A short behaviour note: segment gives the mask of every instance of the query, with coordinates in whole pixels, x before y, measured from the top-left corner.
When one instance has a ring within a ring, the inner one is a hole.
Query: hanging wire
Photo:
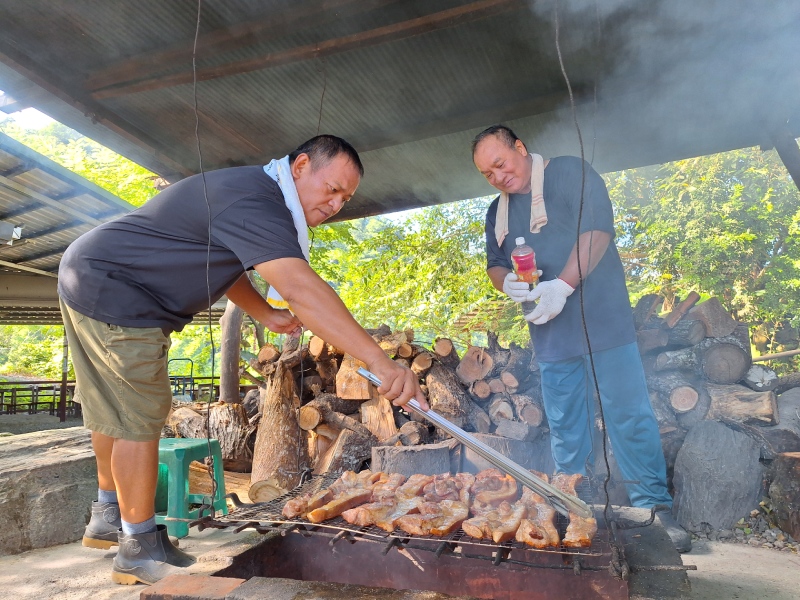
[[[320,101],[318,121],[318,125],[316,135],[320,135],[321,127],[321,123],[323,112],[323,106],[327,85],[327,72],[326,63],[324,58],[320,59],[322,67],[321,71],[323,75],[323,86]]]
[[[211,446],[210,415],[214,392],[215,350],[212,325],[212,305],[210,283],[210,259],[212,232],[212,215],[205,176],[199,130],[200,124],[197,91],[197,75],[196,58],[202,11],[202,0],[197,0],[197,9],[196,26],[193,44],[192,61],[193,87],[192,85],[195,125],[194,129],[199,168],[203,184],[203,191],[208,215],[207,232],[206,264],[207,310],[207,323],[209,340],[211,348],[211,379],[205,420],[207,448],[206,468],[211,480],[212,491],[209,506],[212,519],[215,512],[214,502],[217,492],[217,483],[214,474],[215,465]]]

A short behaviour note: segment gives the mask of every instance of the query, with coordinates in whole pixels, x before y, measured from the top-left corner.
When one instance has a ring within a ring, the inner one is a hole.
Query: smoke
[[[794,136],[800,135],[800,115],[797,99],[800,95],[800,4],[793,0],[756,3],[739,0],[548,0],[529,3],[534,16],[550,25],[551,57],[556,59],[555,16],[557,11],[561,52],[572,86],[580,90],[576,97],[586,159],[596,156],[595,166],[604,171],[644,165],[741,147],[762,144],[769,146],[772,133],[788,126]],[[536,150],[549,155],[581,153],[570,109],[565,104],[555,119],[531,118],[510,124],[532,138]]]

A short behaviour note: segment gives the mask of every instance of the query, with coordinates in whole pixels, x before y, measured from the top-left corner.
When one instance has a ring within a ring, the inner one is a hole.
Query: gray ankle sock
[[[126,535],[135,535],[155,532],[157,528],[155,517],[154,515],[153,517],[140,523],[131,524],[123,520],[121,521],[123,533]]]
[[[100,489],[98,489],[98,503],[114,503],[118,504],[118,499],[116,490],[109,491]]]

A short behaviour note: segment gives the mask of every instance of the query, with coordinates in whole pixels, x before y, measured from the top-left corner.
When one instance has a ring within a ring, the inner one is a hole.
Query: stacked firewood
[[[666,316],[656,316],[663,299],[655,295],[644,296],[634,309],[634,318],[652,406],[657,419],[679,520],[688,528],[707,523],[714,527],[728,529],[740,518],[748,514],[766,494],[770,476],[769,464],[779,456],[800,451],[800,394],[780,394],[798,385],[796,375],[779,377],[770,369],[753,361],[749,325],[734,320],[716,297],[698,303],[699,295],[692,293]]]
[[[261,384],[257,413],[250,418],[250,425],[257,424],[252,453],[251,480],[256,484],[250,498],[261,500],[297,486],[304,472],[317,474],[357,470],[371,458],[373,447],[412,446],[446,440],[448,436],[379,395],[375,387],[356,372],[363,363],[314,336],[306,345],[281,350],[267,344],[250,363],[250,368],[265,377],[267,384]],[[490,333],[488,347],[470,346],[460,358],[451,340],[439,337],[429,349],[414,342],[414,331],[393,331],[386,325],[370,332],[389,357],[413,370],[418,376],[432,408],[452,422],[468,431],[499,436],[513,440],[530,441],[539,437],[545,428],[538,374],[531,351],[514,345],[505,349],[498,343],[496,335]]]

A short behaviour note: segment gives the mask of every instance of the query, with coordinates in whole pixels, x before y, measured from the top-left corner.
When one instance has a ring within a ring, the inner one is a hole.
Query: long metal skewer
[[[474,437],[440,415],[433,410],[424,411],[416,399],[412,399],[404,406],[409,408],[471,449],[495,466],[538,494],[546,498],[558,512],[568,517],[570,512],[585,518],[593,517],[592,509],[584,502],[578,498],[563,492],[540,479],[516,463]],[[366,369],[359,368],[357,373],[378,387],[382,382],[372,373]]]

